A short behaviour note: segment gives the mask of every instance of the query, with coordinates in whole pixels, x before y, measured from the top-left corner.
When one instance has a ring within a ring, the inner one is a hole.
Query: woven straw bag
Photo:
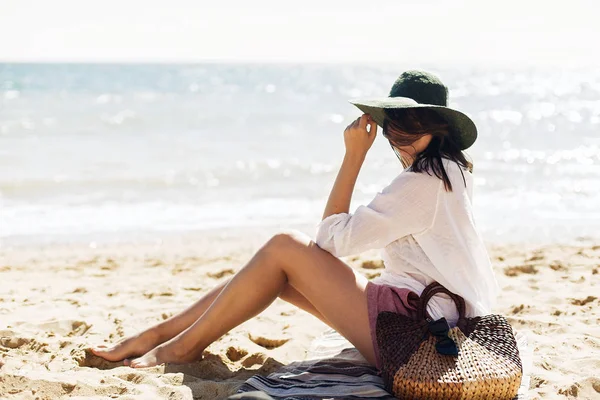
[[[465,303],[463,298],[449,291],[439,283],[435,282],[425,288],[420,297],[417,313],[417,320],[400,314],[385,311],[378,314],[376,326],[376,336],[381,359],[382,377],[388,391],[400,399],[471,399],[513,399],[517,394],[522,378],[522,365],[512,327],[502,315],[489,315],[465,319]],[[431,297],[438,293],[446,293],[456,303],[459,315],[458,325],[450,330],[445,317],[433,322],[426,314],[426,306]]]

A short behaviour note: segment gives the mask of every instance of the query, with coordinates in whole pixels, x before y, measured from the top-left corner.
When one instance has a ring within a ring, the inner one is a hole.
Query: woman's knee
[[[300,231],[296,230],[285,230],[274,235],[266,244],[265,248],[272,252],[278,253],[281,252],[288,251],[292,248],[304,247],[308,247],[312,241],[310,237],[306,234]]]

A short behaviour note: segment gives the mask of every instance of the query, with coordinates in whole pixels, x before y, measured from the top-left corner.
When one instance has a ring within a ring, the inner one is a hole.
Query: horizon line
[[[0,58],[0,64],[22,64],[55,65],[61,64],[74,65],[193,65],[210,64],[214,65],[223,64],[279,65],[345,65],[368,66],[396,66],[412,64],[417,64],[430,67],[438,66],[443,67],[462,67],[493,68],[510,66],[515,69],[536,67],[559,68],[583,68],[598,67],[598,63],[588,62],[579,62],[560,60],[537,62],[501,62],[496,60],[492,62],[456,60],[452,61],[446,60],[435,61],[431,60],[427,61],[420,60],[408,61],[385,61],[341,60],[315,60],[309,59],[305,60],[297,59],[282,60],[278,59],[267,59],[263,60],[257,59],[214,58],[194,59],[141,59],[137,60],[127,59],[54,59],[6,59]]]

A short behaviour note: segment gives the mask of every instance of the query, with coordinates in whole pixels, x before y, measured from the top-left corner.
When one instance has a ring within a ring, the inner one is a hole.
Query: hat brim
[[[355,99],[348,101],[365,113],[370,115],[377,124],[382,127],[386,118],[385,109],[423,108],[430,109],[437,113],[448,123],[450,133],[462,150],[469,148],[475,141],[477,137],[477,129],[475,124],[469,116],[457,110],[442,106],[425,104],[421,104],[410,98],[402,97],[385,97],[387,98],[367,99]]]

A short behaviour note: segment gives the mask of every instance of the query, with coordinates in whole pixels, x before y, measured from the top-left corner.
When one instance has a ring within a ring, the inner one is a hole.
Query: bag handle
[[[448,294],[454,302],[457,307],[458,312],[459,316],[459,320],[463,320],[465,317],[465,303],[464,299],[460,296],[451,292],[446,288],[437,282],[433,282],[425,288],[421,294],[419,301],[419,306],[417,312],[418,319],[421,320],[426,319],[426,307],[429,301],[435,294],[442,293]]]

